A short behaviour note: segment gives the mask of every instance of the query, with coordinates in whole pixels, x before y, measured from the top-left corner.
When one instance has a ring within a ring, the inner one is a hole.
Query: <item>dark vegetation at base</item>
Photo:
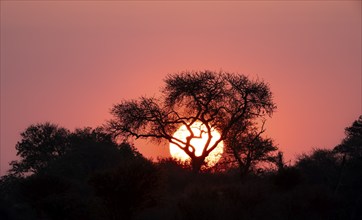
[[[188,166],[171,159],[164,159],[154,162],[147,160],[131,145],[126,143],[116,144],[107,133],[99,129],[86,129],[69,132],[50,124],[37,125],[32,128],[40,139],[35,148],[27,148],[35,136],[23,136],[23,141],[18,143],[17,148],[24,155],[23,160],[12,163],[13,167],[6,176],[1,177],[0,188],[0,219],[152,219],[316,219],[362,219],[362,116],[351,127],[346,128],[346,137],[341,144],[331,150],[317,149],[308,154],[301,155],[294,166],[278,166],[278,168],[256,173],[251,172],[241,178],[238,169],[231,167],[222,172],[209,170],[199,173],[192,172]],[[61,142],[65,150],[61,151],[49,145],[55,139]]]

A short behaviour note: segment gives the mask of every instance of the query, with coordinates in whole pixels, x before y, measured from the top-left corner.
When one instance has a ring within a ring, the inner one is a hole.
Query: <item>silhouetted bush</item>
[[[288,190],[293,188],[299,184],[303,181],[302,175],[300,170],[299,170],[294,167],[284,167],[283,169],[279,169],[275,175],[274,176],[274,184],[280,189]]]
[[[341,166],[341,162],[337,156],[330,150],[320,149],[316,149],[309,155],[305,154],[299,157],[297,162],[295,166],[298,168],[305,178],[306,181],[310,184],[322,184],[329,187],[333,189],[336,187]]]
[[[156,204],[157,200],[157,192],[159,184],[159,173],[155,165],[151,162],[145,159],[134,159],[132,160],[122,161],[117,168],[94,174],[90,179],[90,183],[94,189],[95,195],[101,199],[106,211],[107,219],[131,219],[136,212],[148,207]]]
[[[21,190],[28,203],[36,210],[37,218],[42,219],[93,219],[91,213],[89,212],[88,201],[77,192],[79,191],[74,191],[72,184],[66,179],[60,177],[47,175],[34,175],[25,179],[22,183]]]
[[[0,219],[11,219],[18,220],[27,219],[31,220],[36,219],[36,215],[35,210],[31,206],[31,205],[26,202],[23,194],[20,187],[22,182],[23,182],[24,178],[11,176],[3,176],[0,180]]]

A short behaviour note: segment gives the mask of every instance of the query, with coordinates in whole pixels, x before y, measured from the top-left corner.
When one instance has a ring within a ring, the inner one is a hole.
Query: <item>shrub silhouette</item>
[[[309,155],[303,155],[299,157],[296,166],[300,171],[308,182],[310,184],[322,184],[327,186],[334,190],[337,184],[339,171],[340,167],[340,163],[338,159],[334,153],[330,150],[320,149],[316,149]]]
[[[86,201],[77,192],[73,192],[73,186],[67,180],[60,177],[47,175],[34,175],[25,179],[22,184],[21,190],[27,201],[33,207],[36,212],[38,219],[54,219],[58,220],[65,219],[92,219],[91,212],[88,211],[89,208]]]
[[[295,187],[303,181],[301,172],[300,171],[294,167],[286,167],[282,169],[277,170],[279,171],[274,175],[274,184],[280,189],[287,190],[291,189]]]
[[[133,217],[136,212],[148,207],[156,204],[157,191],[159,184],[159,173],[155,165],[151,162],[143,158],[134,158],[130,160],[125,160],[120,163],[117,168],[94,174],[90,179],[90,183],[94,189],[95,195],[101,199],[105,208],[108,219],[129,219]]]

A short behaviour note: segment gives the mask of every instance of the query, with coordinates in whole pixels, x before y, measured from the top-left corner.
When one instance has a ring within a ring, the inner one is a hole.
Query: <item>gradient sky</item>
[[[243,1],[221,2],[175,2],[67,1],[1,1],[1,176],[9,168],[8,163],[16,158],[15,144],[20,138],[20,134],[29,124],[50,121],[70,129],[100,125],[110,118],[109,109],[117,102],[145,95],[150,96],[157,95],[166,75],[185,70],[209,70],[236,72],[263,79],[269,83],[278,108],[272,118],[267,121],[268,136],[273,138],[289,160],[304,152],[310,152],[312,148],[332,148],[344,138],[344,129],[362,114],[361,37],[361,1],[264,1],[251,2]],[[168,156],[168,149],[144,142],[135,144],[146,157]]]

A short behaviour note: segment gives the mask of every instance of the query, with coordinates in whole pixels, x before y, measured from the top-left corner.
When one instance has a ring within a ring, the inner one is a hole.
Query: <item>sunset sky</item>
[[[271,119],[267,121],[267,135],[274,139],[289,160],[294,160],[298,154],[309,152],[314,148],[332,148],[344,138],[344,128],[348,126],[362,114],[361,35],[361,1],[273,1],[189,2],[139,1],[135,2],[113,1],[33,1],[1,1],[1,174],[5,174],[9,167],[8,163],[16,158],[15,143],[20,140],[20,132],[32,124],[49,121],[71,129],[87,126],[93,127],[104,124],[111,116],[109,112],[114,103],[143,96],[157,96],[166,74],[189,70],[221,70],[246,74],[252,78],[258,77],[269,83],[278,109]],[[168,148],[144,142],[135,144],[146,157],[168,156]]]

